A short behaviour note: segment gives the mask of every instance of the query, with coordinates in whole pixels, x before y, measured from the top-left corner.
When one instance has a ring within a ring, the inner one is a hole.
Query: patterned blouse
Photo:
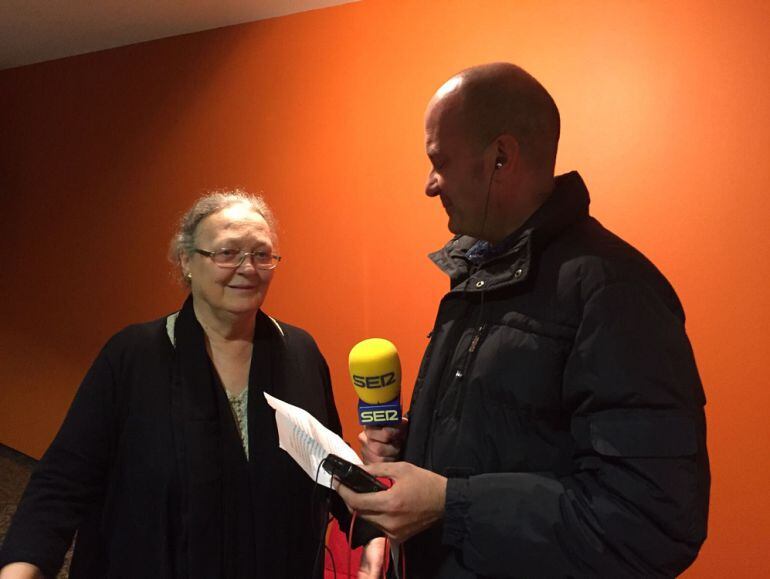
[[[226,394],[236,422],[247,460],[249,459],[248,419],[248,384],[245,389],[238,395],[234,395],[225,389]],[[176,347],[175,328],[175,322],[180,312],[175,312],[167,317],[166,322],[166,328],[167,334],[172,346]],[[270,318],[282,334],[283,331],[274,319]]]
[[[247,460],[249,459],[248,417],[248,385],[240,394],[236,395],[226,390],[226,394],[236,422]]]

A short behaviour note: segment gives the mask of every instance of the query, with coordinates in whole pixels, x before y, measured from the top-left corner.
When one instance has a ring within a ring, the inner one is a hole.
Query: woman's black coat
[[[208,533],[214,540],[190,553],[190,536],[204,536],[208,529],[191,529],[194,510],[185,500],[187,470],[180,468],[179,422],[182,418],[174,391],[180,384],[178,355],[165,317],[152,322],[128,327],[113,337],[99,354],[80,387],[60,431],[33,474],[0,553],[0,567],[15,560],[34,563],[48,576],[55,576],[76,531],[77,537],[70,578],[120,578],[231,577],[224,565],[228,549],[227,533]],[[252,464],[261,479],[253,504],[248,496],[212,496],[223,504],[204,505],[211,514],[240,503],[254,512],[255,546],[253,553],[229,552],[231,557],[248,559],[247,567],[258,577],[309,577],[319,539],[318,512],[323,502],[312,481],[278,445],[274,421],[265,421],[265,399],[252,383],[249,393],[249,424]],[[266,389],[276,397],[307,410],[332,430],[340,432],[327,365],[312,338],[304,330],[274,321],[260,311],[257,318],[257,329],[268,337],[272,366]],[[206,483],[210,488],[225,488],[226,473],[213,468]],[[221,424],[204,425],[217,435]],[[186,448],[194,460],[196,448]]]

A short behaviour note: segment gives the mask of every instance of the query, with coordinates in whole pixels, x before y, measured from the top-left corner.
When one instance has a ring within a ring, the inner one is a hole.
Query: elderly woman
[[[58,434],[31,479],[0,554],[0,577],[54,577],[77,530],[77,538],[70,573],[72,578],[198,578],[202,579],[307,578],[314,576],[313,565],[320,539],[321,492],[279,446],[273,413],[266,403],[263,391],[305,409],[335,431],[340,431],[327,366],[313,339],[302,330],[271,318],[260,310],[279,260],[273,215],[261,198],[238,191],[210,194],[200,199],[183,217],[170,251],[191,293],[179,312],[149,323],[130,326],[113,337],[102,350],[84,380]]]

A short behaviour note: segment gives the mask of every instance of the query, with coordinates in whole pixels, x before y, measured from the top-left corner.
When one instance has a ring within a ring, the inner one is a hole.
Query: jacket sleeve
[[[710,479],[705,444],[704,397],[692,354],[678,310],[667,306],[655,291],[644,285],[617,282],[595,291],[585,303],[582,320],[565,367],[562,388],[562,406],[569,418],[574,450],[572,471],[565,477],[547,473],[500,473],[448,480],[443,542],[459,550],[463,565],[481,576],[675,576],[693,561],[705,537]]]
[[[103,494],[111,453],[111,441],[113,373],[104,350],[96,360],[83,381],[56,437],[35,469],[14,516],[0,554],[0,567],[12,562],[26,562],[38,566],[46,577],[55,577],[77,528]]]

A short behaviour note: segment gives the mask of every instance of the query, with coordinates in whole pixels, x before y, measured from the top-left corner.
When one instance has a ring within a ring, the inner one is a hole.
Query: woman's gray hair
[[[194,204],[181,218],[169,246],[169,259],[174,265],[183,284],[189,286],[189,280],[185,278],[181,269],[180,253],[184,253],[190,256],[195,252],[195,233],[200,222],[207,217],[231,206],[243,204],[247,205],[262,216],[268,225],[273,243],[277,245],[277,236],[276,232],[277,224],[271,209],[260,195],[251,194],[241,189],[219,190],[208,193],[197,200]]]

